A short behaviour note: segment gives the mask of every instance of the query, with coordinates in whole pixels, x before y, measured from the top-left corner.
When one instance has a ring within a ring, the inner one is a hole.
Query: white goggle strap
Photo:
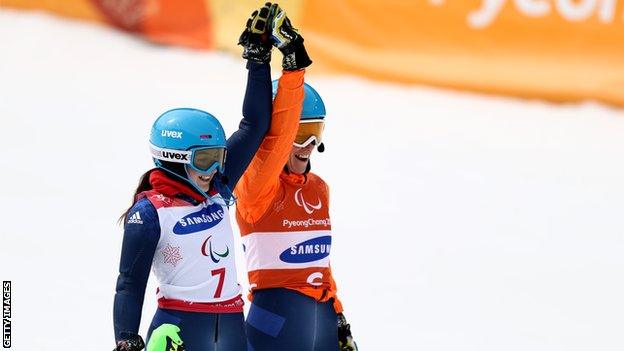
[[[297,147],[304,148],[314,141],[316,141],[317,144],[320,144],[320,141],[315,137],[317,136],[312,135],[303,143],[301,144],[294,142],[293,141],[293,145]]]
[[[299,122],[300,124],[311,123],[317,123],[319,122],[324,123],[324,119],[320,118],[314,118],[316,119],[312,119],[300,120]]]
[[[150,149],[151,155],[155,158],[160,160],[178,163],[188,164],[192,163],[191,157],[193,152],[189,151],[185,151],[169,149],[161,148],[150,144]]]

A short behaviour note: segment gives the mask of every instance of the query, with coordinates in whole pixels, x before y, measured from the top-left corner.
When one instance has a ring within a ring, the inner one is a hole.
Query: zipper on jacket
[[[314,330],[312,346],[312,350],[316,350],[316,344],[318,332],[318,310],[319,302],[315,301],[314,302]]]
[[[219,322],[220,314],[216,314],[215,321],[215,337],[214,335],[215,351],[219,350],[218,349],[218,344],[219,326]]]

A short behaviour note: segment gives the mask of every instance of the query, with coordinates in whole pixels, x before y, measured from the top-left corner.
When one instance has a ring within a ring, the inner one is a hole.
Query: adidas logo
[[[127,223],[132,224],[143,224],[143,222],[140,216],[140,214],[138,211],[133,214],[133,215],[129,217]]]

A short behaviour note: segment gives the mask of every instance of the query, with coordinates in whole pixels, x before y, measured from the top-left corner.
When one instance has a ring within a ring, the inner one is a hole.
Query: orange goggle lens
[[[324,126],[324,122],[317,120],[312,120],[310,121],[301,121],[294,141],[294,145],[300,147],[305,147],[311,143],[312,141],[316,141],[316,144],[320,144],[323,130]]]

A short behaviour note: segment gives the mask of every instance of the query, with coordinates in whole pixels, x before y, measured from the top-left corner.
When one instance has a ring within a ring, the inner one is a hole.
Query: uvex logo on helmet
[[[170,151],[162,151],[162,153],[161,154],[164,159],[169,159],[183,161],[188,161],[188,154],[186,154]]]
[[[320,198],[317,198],[317,204],[315,205],[311,205],[313,204],[307,202],[303,197],[302,188],[299,188],[295,193],[294,195],[296,204],[304,209],[307,214],[311,214],[316,210],[318,210],[322,208],[322,204]]]
[[[150,144],[150,149],[152,156],[160,160],[170,161],[180,163],[189,163],[191,153],[190,151],[186,151],[160,148]]]
[[[162,130],[161,132],[161,136],[167,137],[171,138],[182,139],[182,135],[183,133],[178,131]]]
[[[221,222],[225,215],[222,207],[217,204],[212,204],[203,208],[199,211],[189,214],[178,220],[173,229],[173,233],[179,235],[185,235],[194,233],[209,229],[215,226]]]

